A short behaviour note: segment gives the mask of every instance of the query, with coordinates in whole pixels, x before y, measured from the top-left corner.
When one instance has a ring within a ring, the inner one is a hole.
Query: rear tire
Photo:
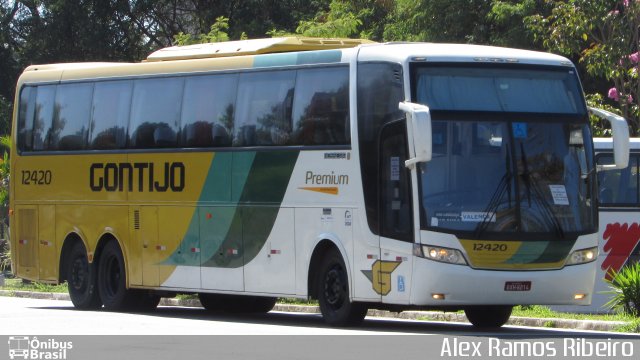
[[[98,286],[100,297],[106,310],[115,311],[122,311],[136,308],[137,300],[134,292],[126,288],[126,274],[123,256],[120,250],[118,243],[114,241],[109,241],[102,250],[98,265]]]
[[[513,307],[511,306],[478,306],[474,307],[471,307],[464,310],[468,320],[476,327],[481,328],[498,328],[504,325],[508,320],[511,314]]]
[[[86,310],[94,310],[99,309],[102,305],[98,290],[96,286],[97,273],[95,264],[89,264],[86,250],[82,242],[76,241],[72,246],[66,258],[67,260],[66,277],[68,284],[68,290],[72,303],[77,309]]]
[[[368,308],[363,304],[350,301],[350,295],[347,271],[342,258],[337,251],[329,251],[325,256],[321,264],[316,283],[316,292],[321,312],[326,323],[331,326],[348,326],[357,325],[361,323],[366,315]]]

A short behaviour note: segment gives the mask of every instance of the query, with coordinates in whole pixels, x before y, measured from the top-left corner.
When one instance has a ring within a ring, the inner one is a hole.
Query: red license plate
[[[510,281],[505,283],[504,291],[530,291],[531,289],[531,281]]]

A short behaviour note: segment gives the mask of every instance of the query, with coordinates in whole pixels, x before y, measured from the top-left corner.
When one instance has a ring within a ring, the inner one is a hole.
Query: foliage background
[[[361,37],[379,41],[423,41],[485,44],[555,52],[568,57],[578,65],[590,103],[608,108],[628,117],[634,135],[640,134],[638,64],[638,34],[640,26],[640,4],[635,0],[306,0],[0,0],[0,135],[8,134],[16,81],[21,71],[30,64],[89,61],[141,61],[149,53],[159,48],[175,44],[257,38],[287,34],[328,37]],[[596,122],[596,135],[606,135],[608,130]]]

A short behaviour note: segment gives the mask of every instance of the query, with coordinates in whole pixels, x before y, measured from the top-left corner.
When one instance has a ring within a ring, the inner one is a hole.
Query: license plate
[[[531,289],[531,281],[513,281],[509,282],[506,282],[505,285],[504,290],[507,291],[530,291]]]

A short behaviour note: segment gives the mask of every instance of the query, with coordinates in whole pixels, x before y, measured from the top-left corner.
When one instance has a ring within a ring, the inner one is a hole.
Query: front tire
[[[110,241],[104,247],[100,256],[98,267],[98,286],[100,297],[106,310],[115,311],[121,311],[131,309],[135,309],[137,303],[135,294],[126,288],[126,275],[124,259],[120,249],[118,243],[114,241]]]
[[[468,320],[476,327],[481,328],[498,328],[504,325],[508,320],[511,314],[513,307],[511,306],[478,306],[474,307],[471,307],[464,310]]]
[[[337,251],[330,251],[326,255],[322,262],[316,283],[316,293],[318,298],[319,306],[325,322],[331,326],[353,326],[361,323],[366,315],[368,308],[363,304],[350,301],[350,296],[347,271],[342,258]]]
[[[95,264],[89,264],[86,250],[82,242],[78,241],[73,244],[67,257],[67,262],[66,277],[68,284],[68,291],[72,302],[75,307],[82,310],[95,310],[100,308],[102,304],[96,284],[97,278]]]

